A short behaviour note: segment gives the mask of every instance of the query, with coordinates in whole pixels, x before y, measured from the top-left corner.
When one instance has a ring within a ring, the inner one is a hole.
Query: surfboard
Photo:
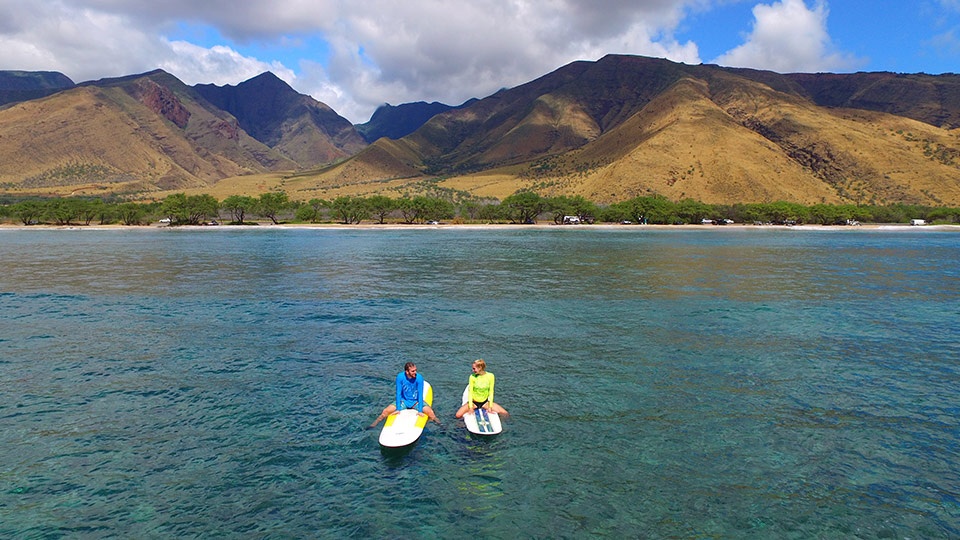
[[[398,448],[413,444],[418,440],[429,418],[426,414],[420,416],[415,409],[407,409],[387,416],[379,437],[379,442],[382,446],[390,448]],[[424,401],[427,405],[432,406],[433,396],[432,388],[429,383],[424,381]]]
[[[502,432],[502,425],[498,413],[488,411],[481,408],[464,414],[463,419],[467,429],[471,433],[479,435],[494,435]],[[469,398],[469,386],[467,386],[463,392],[461,405],[466,404]]]

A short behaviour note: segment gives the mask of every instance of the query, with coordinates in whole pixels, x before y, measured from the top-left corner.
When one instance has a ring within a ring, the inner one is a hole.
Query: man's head
[[[416,365],[412,362],[407,362],[404,366],[404,370],[407,377],[412,379],[416,377],[417,373],[417,369]]]

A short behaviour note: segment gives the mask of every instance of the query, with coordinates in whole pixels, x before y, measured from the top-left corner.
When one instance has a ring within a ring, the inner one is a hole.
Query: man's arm
[[[422,376],[418,372],[416,379],[417,394],[418,398],[417,405],[417,412],[422,414],[425,403],[424,380]]]
[[[395,381],[395,405],[398,412],[401,408],[402,396],[402,381],[403,373],[399,373]]]

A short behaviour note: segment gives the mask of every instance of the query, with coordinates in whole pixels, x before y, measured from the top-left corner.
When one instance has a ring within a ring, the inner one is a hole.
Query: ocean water
[[[960,233],[928,230],[671,229],[573,227],[549,229],[286,229],[267,227],[238,230],[0,230],[0,538],[209,538],[960,538]],[[382,451],[370,423],[392,398],[392,379],[408,360],[433,384],[442,426],[430,425],[416,446],[400,451]],[[453,415],[475,358],[484,358],[497,377],[496,400],[511,412],[501,436],[471,437]]]

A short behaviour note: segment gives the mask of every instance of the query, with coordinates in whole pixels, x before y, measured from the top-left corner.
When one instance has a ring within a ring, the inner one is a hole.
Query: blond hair
[[[473,366],[474,365],[479,367],[481,371],[485,371],[486,369],[486,364],[484,360],[482,359],[478,359],[473,362]]]

